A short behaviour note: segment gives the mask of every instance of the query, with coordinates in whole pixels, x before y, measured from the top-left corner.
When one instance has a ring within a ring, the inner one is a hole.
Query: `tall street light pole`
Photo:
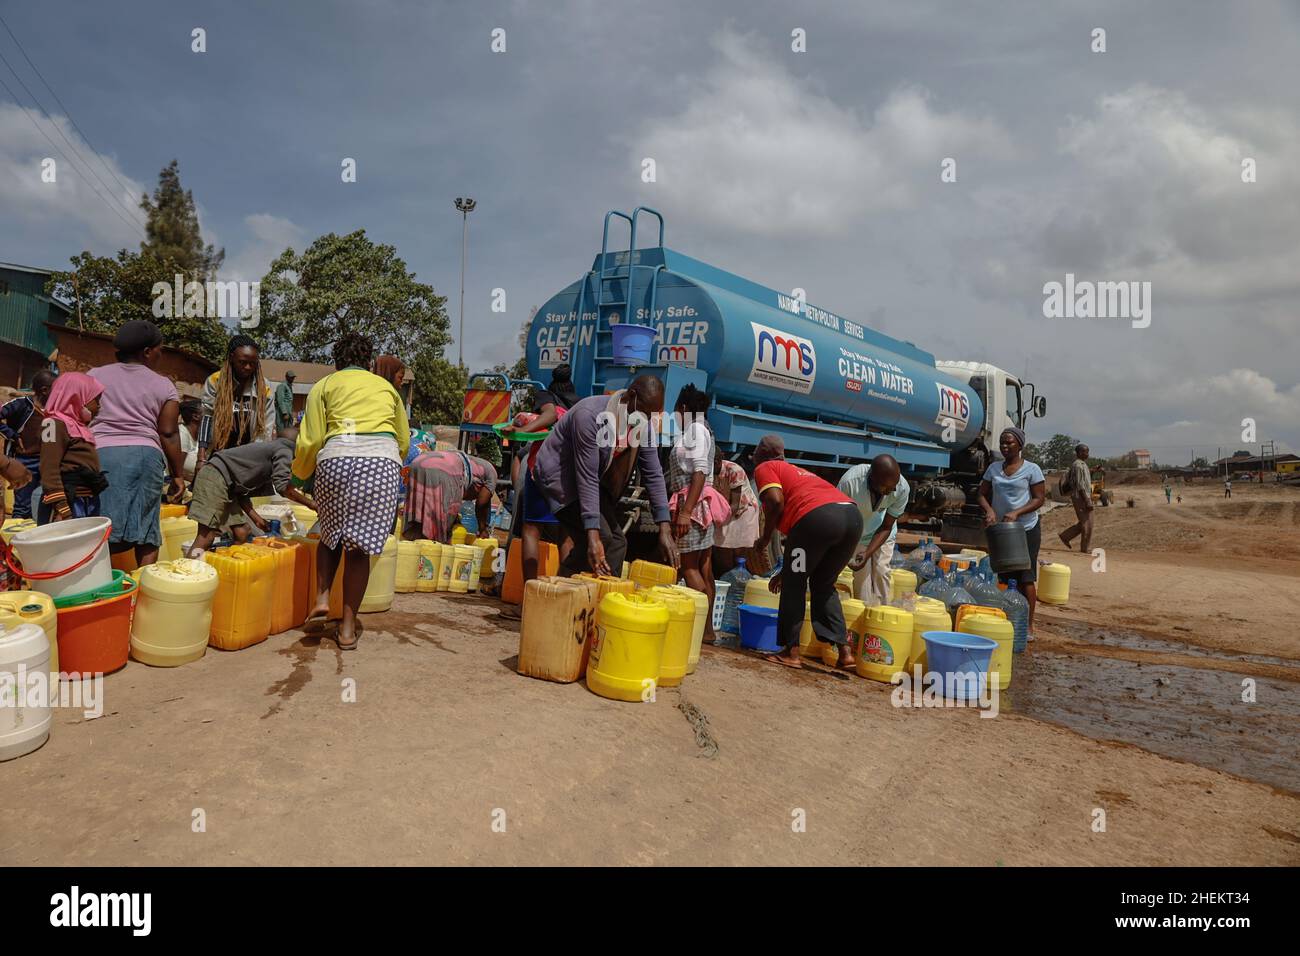
[[[464,286],[467,233],[467,215],[474,210],[477,204],[474,199],[465,197],[457,197],[454,202],[455,208],[462,212],[463,221],[461,274],[460,289],[460,316],[458,340],[458,365],[463,367],[464,307]]]

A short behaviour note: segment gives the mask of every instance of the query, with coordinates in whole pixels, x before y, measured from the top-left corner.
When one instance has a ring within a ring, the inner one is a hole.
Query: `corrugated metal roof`
[[[0,340],[29,350],[48,357],[56,348],[56,343],[46,326],[47,321],[62,325],[69,311],[44,293],[44,284],[50,273],[45,270],[0,263]]]

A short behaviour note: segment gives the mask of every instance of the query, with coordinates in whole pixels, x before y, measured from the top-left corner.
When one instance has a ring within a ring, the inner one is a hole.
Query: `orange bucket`
[[[127,663],[130,647],[131,626],[138,589],[138,583],[129,576],[122,579],[123,590],[120,594],[87,604],[57,609],[57,635],[60,670],[64,673],[94,674],[115,672]]]

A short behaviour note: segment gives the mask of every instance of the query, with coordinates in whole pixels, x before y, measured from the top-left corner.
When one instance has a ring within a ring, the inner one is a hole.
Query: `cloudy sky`
[[[1065,430],[1107,455],[1147,446],[1162,463],[1242,445],[1242,419],[1255,419],[1258,435],[1300,449],[1300,4],[1284,0],[1065,3],[1048,0],[815,3],[581,0],[176,2],[44,0],[0,7],[23,50],[1,29],[0,99],[0,260],[55,268],[84,248],[102,254],[139,243],[138,196],[173,157],[200,206],[206,236],[227,249],[225,278],[259,279],[274,255],[326,232],[365,228],[373,239],[393,244],[419,277],[447,296],[456,323],[460,258],[458,195],[474,196],[466,286],[466,363],[475,368],[518,357],[514,334],[531,309],[582,274],[599,248],[602,213],[645,203],[665,211],[668,246],[779,289],[805,288],[809,301],[950,358],[988,360],[1039,384],[1050,414],[1032,425],[1031,440]],[[1044,318],[1043,285],[1069,273],[1081,280],[1151,282],[1151,326],[1137,329],[1126,319]],[[98,154],[90,187],[61,164],[57,184],[41,183],[40,160],[56,153],[46,134],[66,153]],[[490,312],[492,288],[507,290],[507,314]],[[357,160],[357,182],[341,182],[342,158]],[[191,52],[193,28],[206,30],[207,53]],[[656,160],[657,182],[641,182],[643,158]],[[943,159],[956,160],[956,182],[940,182]],[[805,31],[806,52],[792,51],[792,30]],[[505,53],[490,49],[495,28],[505,30]],[[57,94],[61,107],[36,77],[22,50]],[[1243,160],[1254,160],[1255,183],[1243,183]],[[1093,52],[1095,29],[1105,29],[1105,52]],[[49,112],[39,113],[18,77]]]

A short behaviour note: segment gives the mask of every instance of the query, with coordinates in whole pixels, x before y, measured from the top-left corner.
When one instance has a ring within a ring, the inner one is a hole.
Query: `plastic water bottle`
[[[730,585],[725,602],[721,626],[719,632],[718,643],[724,646],[737,646],[739,642],[739,627],[738,610],[743,601],[746,584],[753,576],[746,568],[746,558],[737,558],[737,567],[727,573],[720,579]]]
[[[976,578],[968,585],[967,589],[977,605],[1005,611],[1005,602],[1002,591],[997,588],[996,584],[980,576]]]
[[[1006,591],[1002,594],[1004,609],[1008,619],[1012,623],[1014,632],[1013,652],[1020,653],[1026,648],[1028,637],[1028,619],[1029,609],[1027,600],[1018,590],[1016,582],[1013,578],[1009,583]]]
[[[948,583],[942,575],[937,575],[928,580],[921,582],[916,590],[918,595],[944,601],[950,588]]]
[[[950,617],[955,621],[958,609],[962,605],[971,605],[976,603],[972,594],[957,582],[955,573],[950,572],[946,581],[948,588],[947,593],[940,599],[944,601]]]
[[[919,582],[924,581],[930,581],[940,575],[939,569],[928,555],[915,567],[915,573]],[[921,590],[918,586],[918,594]]]

